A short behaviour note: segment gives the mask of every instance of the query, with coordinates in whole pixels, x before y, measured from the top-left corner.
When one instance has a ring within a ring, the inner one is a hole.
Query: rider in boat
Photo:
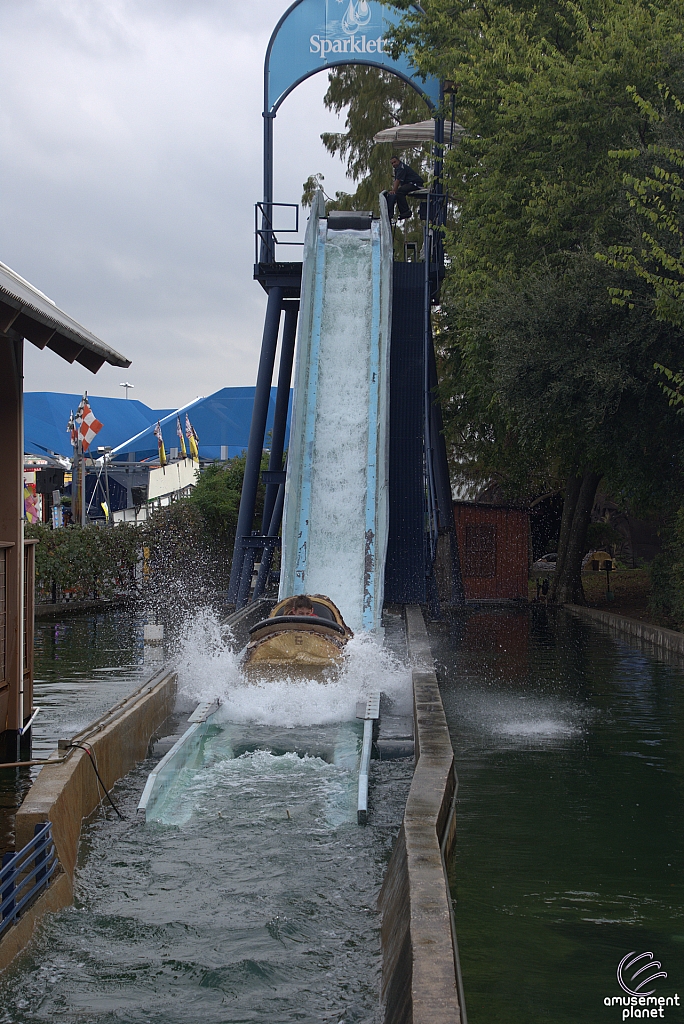
[[[292,604],[288,606],[287,611],[280,613],[290,616],[316,616],[316,612],[312,601],[305,595],[298,595],[293,599]]]

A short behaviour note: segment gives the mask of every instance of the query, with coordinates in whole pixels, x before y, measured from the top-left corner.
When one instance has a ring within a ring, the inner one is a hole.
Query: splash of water
[[[457,700],[458,712],[470,727],[506,742],[516,744],[539,743],[544,744],[580,736],[584,730],[584,721],[579,709],[571,703],[551,696],[531,699],[522,695],[513,695],[500,691],[481,693],[462,690]]]
[[[239,651],[232,633],[212,609],[202,609],[187,622],[181,634],[176,662],[181,692],[196,701],[220,700],[222,705],[216,720],[286,727],[320,725],[349,721],[355,718],[357,700],[371,692],[382,691],[390,697],[400,711],[407,713],[410,706],[410,670],[369,634],[357,634],[347,643],[343,668],[338,678],[328,682],[318,680],[284,677],[276,680],[248,681],[241,672]]]

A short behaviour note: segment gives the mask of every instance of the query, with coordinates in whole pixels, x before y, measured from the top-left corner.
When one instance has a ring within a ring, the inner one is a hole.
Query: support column
[[[294,354],[299,303],[288,302],[285,308],[285,313],[274,419],[269,464],[269,472],[283,471],[283,456]],[[267,536],[278,491],[279,483],[269,483],[266,488],[262,526],[262,533]]]
[[[265,109],[263,114],[264,122],[263,169],[263,209],[262,226],[263,234],[259,248],[258,260],[262,263],[269,264],[275,262],[275,252],[274,235],[272,230],[273,214],[273,125],[275,114],[271,114]],[[266,84],[266,97],[269,90]]]
[[[438,383],[434,344],[430,348],[430,386],[432,394],[432,424],[434,472],[438,507],[440,534],[449,536],[450,582],[450,604],[457,606],[464,606],[465,602],[457,534],[456,534],[450,477],[441,406],[437,393]]]
[[[283,288],[278,286],[271,289],[269,293],[251,423],[244,477],[237,525],[228,595],[228,602],[235,602],[237,598],[245,553],[242,546],[242,538],[251,534],[253,524],[266,425],[283,298]]]
[[[7,545],[4,549],[5,574],[4,679],[0,679],[0,760],[17,760],[19,756],[19,732],[23,723],[22,693],[23,687],[23,576],[24,563],[23,518],[23,341],[0,334],[0,435],[3,439],[3,477],[0,489],[0,541]]]

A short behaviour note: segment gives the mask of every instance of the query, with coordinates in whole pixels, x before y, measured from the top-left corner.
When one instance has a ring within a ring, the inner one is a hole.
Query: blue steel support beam
[[[465,600],[458,542],[455,526],[451,486],[446,445],[444,434],[442,412],[437,392],[438,382],[434,344],[430,348],[429,356],[430,368],[430,388],[432,396],[432,418],[431,429],[433,440],[433,457],[440,530],[449,537],[449,548],[451,568],[450,604],[463,607]]]
[[[259,259],[261,263],[269,264],[275,262],[275,253],[274,236],[272,230],[273,213],[272,209],[273,197],[273,132],[275,113],[270,113],[266,107],[263,114],[264,122],[264,139],[263,174],[264,212],[262,222],[262,228],[264,232],[260,248]]]
[[[273,553],[277,544],[273,543],[264,547],[261,559],[260,567],[253,596],[253,601],[258,600],[265,591],[271,569]],[[266,536],[276,538],[282,521],[284,502],[285,484],[279,484],[277,496]]]
[[[279,371],[269,464],[269,471],[281,471],[287,420],[298,314],[298,303],[286,302]],[[278,491],[278,484],[267,484],[266,490],[262,523],[262,534],[267,535]]]
[[[228,597],[229,602],[236,601],[246,553],[243,549],[242,538],[251,534],[253,524],[268,410],[283,298],[283,288],[278,286],[269,291],[252,416],[245,469],[232,563]]]

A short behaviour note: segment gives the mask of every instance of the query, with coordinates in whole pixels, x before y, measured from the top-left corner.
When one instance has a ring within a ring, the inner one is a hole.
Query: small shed
[[[514,507],[457,500],[454,504],[454,516],[459,548],[462,574],[466,601],[528,600],[528,556],[529,532],[527,511]]]
[[[0,434],[3,446],[3,468],[0,483],[0,762],[12,763],[30,750],[31,724],[35,715],[33,704],[33,608],[34,542],[24,540],[24,450],[23,371],[24,338],[40,349],[47,347],[70,363],[78,362],[94,373],[106,362],[113,366],[129,367],[130,361],[112,349],[57,307],[54,302],[4,264],[0,262]]]

